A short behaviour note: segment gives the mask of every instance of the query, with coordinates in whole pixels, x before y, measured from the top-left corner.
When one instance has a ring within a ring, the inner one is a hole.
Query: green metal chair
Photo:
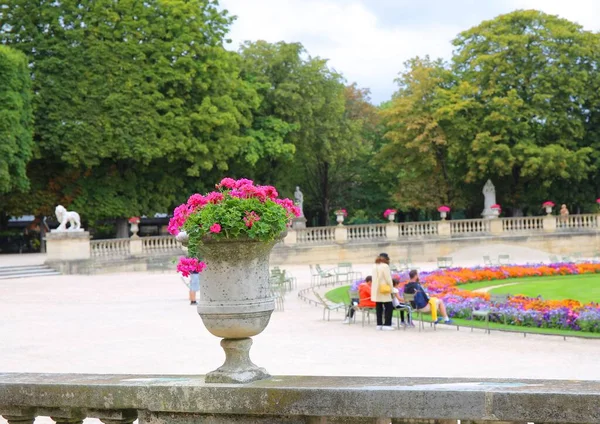
[[[491,332],[489,324],[490,324],[490,315],[497,315],[502,316],[504,325],[508,324],[507,323],[507,316],[501,313],[493,311],[492,308],[495,305],[503,303],[508,299],[508,295],[502,294],[496,294],[498,295],[490,294],[490,307],[485,309],[478,310],[472,309],[471,314],[471,320],[475,320],[477,318],[481,318],[485,320],[487,333],[490,334]],[[471,332],[473,331],[473,327],[471,327]]]

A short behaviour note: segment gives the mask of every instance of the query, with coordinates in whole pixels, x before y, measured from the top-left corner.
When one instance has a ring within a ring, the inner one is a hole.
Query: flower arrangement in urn
[[[347,213],[346,209],[338,209],[334,211],[334,212],[336,216],[336,220],[340,226],[343,225],[344,219],[346,216],[347,218]]]
[[[177,207],[169,223],[168,231],[188,247],[189,258],[181,258],[177,270],[184,275],[193,272],[203,272],[198,311],[206,328],[214,335],[223,338],[221,345],[227,354],[224,365],[207,375],[205,381],[209,383],[244,383],[269,377],[268,373],[251,362],[249,352],[252,342],[249,338],[262,332],[268,324],[274,305],[269,282],[269,255],[275,244],[285,235],[293,217],[300,215],[300,211],[290,199],[280,199],[277,190],[271,186],[255,185],[252,180],[225,178],[216,186],[215,191],[205,194],[192,194],[187,202]]]
[[[549,216],[552,212],[552,208],[556,205],[551,201],[547,201],[542,204],[543,209],[544,207],[546,212]]]
[[[490,207],[497,217],[498,216],[499,216],[501,212],[501,205],[497,204],[494,204]]]
[[[438,209],[437,209],[440,214],[442,220],[445,220],[447,216],[447,213],[450,212],[450,208],[448,206],[442,205],[443,206],[439,206]]]
[[[397,210],[393,209],[388,209],[384,211],[383,216],[389,220],[389,222],[393,222],[395,219],[395,215],[397,212]]]
[[[598,205],[600,211],[600,198],[599,198],[595,200]]]
[[[132,233],[132,238],[138,238],[137,234],[139,230],[139,226],[137,225],[141,222],[140,217],[136,216],[135,216],[128,218],[128,222],[130,225],[130,229]]]

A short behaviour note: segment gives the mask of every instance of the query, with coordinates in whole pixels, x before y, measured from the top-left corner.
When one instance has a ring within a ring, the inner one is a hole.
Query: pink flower
[[[210,232],[215,233],[220,233],[221,231],[221,225],[217,223],[216,223],[209,227]]]
[[[224,197],[223,193],[219,192],[211,192],[206,196],[206,200],[210,203],[215,204],[221,203],[219,202],[223,201]]]
[[[172,235],[177,235],[180,231],[191,212],[190,208],[185,204],[183,204],[175,208],[173,216],[169,222],[168,228],[168,232]]]
[[[177,265],[177,272],[181,272],[182,276],[187,277],[193,272],[202,272],[206,267],[206,263],[198,261],[199,260],[195,258],[191,258],[181,257]]]
[[[204,196],[197,193],[189,197],[187,203],[188,208],[192,211],[194,211],[203,207],[208,203],[208,201],[205,196]]]
[[[556,205],[551,201],[547,201],[542,204],[543,207],[553,207]]]
[[[447,206],[443,205],[437,208],[438,212],[450,212],[450,208]]]
[[[339,209],[333,212],[337,215],[343,215],[345,217],[347,216],[347,212],[346,209]]]
[[[219,189],[223,188],[227,189],[231,189],[235,187],[236,186],[236,182],[234,179],[226,177],[227,178],[223,178],[220,183],[215,186]]]
[[[278,196],[279,195],[275,187],[271,186],[260,186],[261,189],[265,191],[264,192],[268,198],[272,199],[276,199]]]
[[[245,224],[248,228],[252,228],[255,222],[259,221],[260,217],[256,212],[252,211],[251,212],[247,211],[246,210],[244,219],[243,220]]]
[[[393,209],[386,209],[383,214],[384,218],[388,218],[389,215],[397,213],[397,210]]]
[[[243,186],[249,185],[251,186],[253,185],[253,181],[248,179],[243,178],[238,180],[235,183],[235,188],[240,188]]]

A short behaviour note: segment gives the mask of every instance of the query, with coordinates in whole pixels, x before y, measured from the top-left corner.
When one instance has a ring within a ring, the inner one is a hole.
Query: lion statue
[[[66,208],[61,205],[58,205],[55,210],[55,214],[60,224],[56,230],[59,231],[75,230],[79,230],[81,225],[80,221],[80,217],[78,213],[73,211],[67,211]],[[71,224],[67,230],[67,223]]]

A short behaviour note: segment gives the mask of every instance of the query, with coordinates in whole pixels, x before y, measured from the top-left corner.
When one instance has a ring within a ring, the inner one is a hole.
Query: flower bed
[[[475,282],[541,276],[570,275],[592,273],[600,273],[600,263],[559,263],[550,265],[535,265],[464,268],[454,268],[420,273],[420,280],[431,296],[442,298],[446,304],[450,317],[470,319],[472,310],[491,309],[491,320],[502,322],[505,317],[508,324],[519,326],[576,330],[600,333],[600,304],[596,303],[583,304],[575,300],[544,300],[538,297],[513,296],[503,303],[491,303],[489,294],[461,290],[459,285]],[[404,273],[395,276],[404,282],[408,281],[408,275]]]

